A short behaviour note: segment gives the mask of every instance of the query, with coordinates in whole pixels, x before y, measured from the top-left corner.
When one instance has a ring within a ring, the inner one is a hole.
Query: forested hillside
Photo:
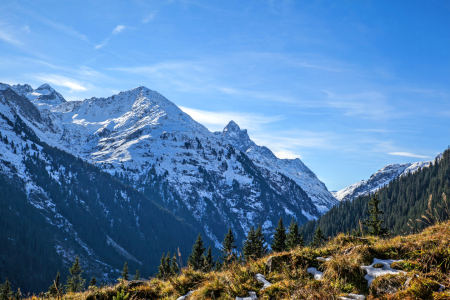
[[[98,168],[72,155],[41,142],[34,134],[33,130],[18,116],[10,118],[2,114],[0,120],[2,131],[0,135],[0,206],[0,282],[4,282],[8,276],[14,288],[20,287],[23,292],[38,292],[47,290],[57,272],[61,271],[62,279],[66,276],[75,256],[79,255],[86,277],[96,276],[99,281],[108,282],[116,280],[126,260],[132,271],[139,269],[143,276],[150,276],[156,273],[161,254],[169,250],[173,252],[179,248],[184,258],[188,255],[196,236],[201,229],[196,229],[136,190],[120,182]]]
[[[408,233],[415,229],[422,229],[426,227],[426,223],[416,220],[421,219],[427,209],[430,195],[432,195],[431,207],[436,209],[435,213],[441,218],[448,218],[446,210],[440,207],[445,207],[443,194],[450,197],[450,150],[447,149],[440,160],[436,159],[428,168],[423,168],[414,173],[399,177],[377,192],[378,197],[381,201],[380,208],[384,213],[382,217],[384,224],[389,230],[392,235]],[[360,222],[367,218],[368,202],[373,195],[367,195],[356,198],[352,201],[342,201],[317,220],[310,221],[299,229],[307,241],[311,241],[317,227],[321,228],[325,236],[335,236],[339,233],[349,231],[349,233],[360,230]],[[414,229],[407,223],[411,223],[411,219]]]

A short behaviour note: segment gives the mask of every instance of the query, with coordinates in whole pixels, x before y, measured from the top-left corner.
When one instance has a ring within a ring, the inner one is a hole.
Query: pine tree
[[[251,258],[252,259],[255,259],[255,231],[253,225],[248,232],[247,235],[246,239],[243,243],[243,254],[246,261],[249,262]]]
[[[171,268],[171,259],[170,252],[168,252],[165,258],[164,265],[164,271],[167,277],[170,277],[172,275]]]
[[[214,257],[212,255],[212,250],[210,245],[207,251],[207,253],[204,257],[204,263],[203,261],[204,267],[203,265],[204,272],[210,272],[213,268],[214,270],[214,260],[213,262]]]
[[[255,232],[255,236],[254,249],[255,257],[259,259],[260,258],[262,258],[266,253],[268,248],[267,244],[265,240],[264,233],[263,235],[261,224],[259,224],[258,227]]]
[[[83,271],[81,268],[79,261],[79,257],[77,256],[75,261],[71,268],[69,270],[71,276],[68,276],[67,280],[66,289],[69,292],[78,292],[83,290],[85,285],[85,281],[81,276],[81,275]]]
[[[127,264],[127,262],[125,262],[122,272],[122,279],[125,280],[129,280],[129,270]]]
[[[172,275],[176,275],[179,271],[180,270],[178,264],[176,254],[174,254],[172,258],[171,265],[170,264],[171,272]]]
[[[163,254],[160,261],[160,266],[158,267],[158,271],[157,278],[162,279],[164,279],[167,275],[165,268],[165,264],[166,258],[165,260],[165,255],[163,252]]]
[[[89,284],[89,286],[93,286],[92,287],[96,286],[97,281],[95,277],[96,276],[93,276]]]
[[[285,245],[286,239],[286,230],[284,225],[283,224],[282,218],[281,216],[277,227],[275,230],[274,236],[271,247],[274,252],[281,252],[286,250],[286,243]]]
[[[320,227],[319,226],[316,230],[315,235],[312,242],[311,241],[311,246],[314,247],[319,247],[322,243],[325,238],[322,231]]]
[[[203,266],[203,261],[202,257],[206,249],[204,248],[204,244],[202,240],[201,234],[199,234],[195,243],[193,246],[192,252],[188,259],[188,265],[194,270],[201,270]]]
[[[379,209],[379,205],[381,201],[378,198],[376,194],[374,197],[372,197],[368,204],[370,208],[366,211],[370,215],[368,219],[365,219],[362,223],[363,225],[368,227],[368,230],[364,229],[364,233],[375,236],[385,235],[389,232],[388,231],[387,229],[382,227],[383,220],[380,220],[379,215],[381,215],[385,213]]]
[[[288,231],[288,233],[286,237],[286,250],[290,250],[295,248],[299,246],[302,247],[304,243],[302,234],[299,234],[299,228],[297,222],[295,222],[293,218],[292,218]]]
[[[2,288],[2,290],[0,296],[0,300],[8,300],[11,296],[12,298],[12,294],[9,281],[8,278],[7,278],[5,283]]]
[[[59,294],[61,294],[61,288],[60,277],[60,273],[59,270],[54,280],[54,283],[50,286],[49,291],[50,295],[55,296]]]
[[[139,270],[136,270],[136,274],[134,275],[133,280],[139,280],[140,279],[140,275]]]
[[[235,255],[234,250],[238,247],[235,245],[236,241],[231,228],[229,228],[228,232],[225,236],[221,251],[223,255],[219,258],[225,263],[229,263],[235,260]]]

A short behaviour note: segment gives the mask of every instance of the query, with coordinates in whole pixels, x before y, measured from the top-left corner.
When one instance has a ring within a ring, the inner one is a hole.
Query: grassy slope
[[[259,299],[336,299],[351,292],[368,295],[368,299],[450,299],[450,274],[450,222],[445,222],[432,226],[417,234],[384,239],[372,237],[363,240],[341,235],[334,238],[318,249],[308,247],[298,248],[289,252],[279,253],[275,256],[283,256],[289,261],[277,270],[269,273],[265,266],[269,256],[243,265],[235,264],[220,272],[202,273],[183,268],[181,274],[168,280],[151,279],[142,286],[127,289],[126,282],[102,288],[94,288],[82,293],[66,294],[65,299],[105,299],[112,300],[121,290],[130,295],[128,299],[175,299],[191,290],[197,290],[189,299],[233,299],[237,296],[248,296],[248,291],[256,291]],[[404,259],[402,263],[394,263],[392,267],[406,271],[406,275],[390,275],[378,277],[369,289],[360,266],[372,264],[373,258],[386,259]],[[261,284],[255,280],[255,273],[262,273],[274,285],[260,292]],[[305,271],[309,267],[316,267],[324,272],[324,280],[315,280]],[[378,292],[388,283],[401,285],[400,290],[391,295]],[[324,263],[316,261],[317,256],[333,256],[332,260]],[[441,283],[447,288],[442,292],[437,292]],[[409,277],[413,278],[408,285],[403,285]]]

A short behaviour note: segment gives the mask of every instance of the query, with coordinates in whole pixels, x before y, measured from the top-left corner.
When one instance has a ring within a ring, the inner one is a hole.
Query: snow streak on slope
[[[336,192],[332,192],[337,199],[342,200],[351,200],[360,196],[375,192],[379,189],[386,185],[391,181],[399,176],[405,175],[409,173],[413,173],[422,168],[428,167],[432,161],[424,161],[426,162],[421,162],[401,164],[391,164],[386,166],[372,175],[368,180],[362,180],[345,188],[341,190]],[[438,161],[441,157],[440,153],[436,158]]]
[[[308,195],[321,213],[328,211],[332,206],[338,202],[334,196],[329,192],[324,183],[320,181],[312,171],[299,159],[280,159],[275,156],[271,150],[266,147],[257,145],[252,141],[248,135],[247,130],[242,130],[234,121],[230,121],[228,125],[224,128],[223,132],[215,132],[214,134],[219,137],[224,141],[232,145],[249,156],[255,164],[265,169],[270,173],[281,173],[294,180]]]
[[[299,160],[279,160],[265,147],[244,148],[221,136],[212,133],[157,92],[141,87],[106,98],[92,98],[81,101],[66,102],[47,84],[35,90],[28,86],[14,86],[16,90],[33,101],[41,113],[42,122],[26,118],[40,138],[50,144],[70,152],[99,167],[138,189],[149,197],[187,220],[191,219],[202,226],[206,235],[218,246],[227,228],[231,227],[241,239],[250,227],[259,223],[266,224],[264,232],[269,233],[280,216],[294,217],[301,223],[319,216],[336,201],[312,172]],[[37,93],[54,96],[51,101],[41,96],[34,98]]]

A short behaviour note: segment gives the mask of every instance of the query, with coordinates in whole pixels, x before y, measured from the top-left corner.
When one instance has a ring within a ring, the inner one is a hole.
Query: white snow
[[[367,180],[362,180],[343,189],[332,193],[338,200],[351,200],[359,196],[367,195],[367,194],[375,192],[386,185],[394,179],[400,176],[405,176],[410,173],[414,173],[418,170],[422,168],[428,167],[433,161],[426,161],[422,162],[399,164],[391,164],[384,167],[375,173]],[[436,158],[438,161],[443,154],[439,154]]]
[[[260,289],[263,290],[271,286],[272,284],[266,280],[265,276],[259,273],[257,273],[255,277],[256,277],[257,281],[258,281],[263,284],[263,287]]]
[[[385,260],[374,258],[373,262],[371,265],[367,266],[361,266],[361,269],[365,270],[367,273],[364,278],[368,281],[369,288],[372,282],[376,277],[388,274],[403,274],[407,272],[397,270],[392,268],[391,269],[391,264],[395,262],[401,261],[403,260],[395,260],[391,259]],[[375,268],[374,265],[377,264],[383,264],[382,268]]]
[[[315,280],[321,280],[323,276],[323,272],[317,270],[317,268],[311,267],[309,268],[307,268],[307,273],[309,273],[313,275]]]

